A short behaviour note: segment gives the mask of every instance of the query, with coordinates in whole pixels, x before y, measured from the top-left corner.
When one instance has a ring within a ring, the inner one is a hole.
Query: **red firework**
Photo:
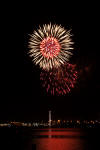
[[[52,95],[65,95],[70,92],[73,87],[74,89],[75,82],[76,84],[77,76],[76,66],[68,63],[67,63],[63,66],[62,66],[57,69],[53,69],[53,70],[48,72],[46,71],[42,71],[40,75],[40,79],[42,83],[43,88],[45,88],[47,93],[51,94]]]
[[[50,58],[52,58],[58,55],[60,50],[60,45],[57,40],[58,39],[56,39],[53,37],[46,37],[48,38],[44,38],[44,39],[40,44],[40,50],[43,56],[49,59]]]

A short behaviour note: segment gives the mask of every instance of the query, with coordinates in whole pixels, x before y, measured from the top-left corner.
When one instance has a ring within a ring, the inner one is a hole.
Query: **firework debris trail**
[[[77,80],[77,75],[76,66],[68,63],[66,63],[66,64],[62,66],[57,69],[54,69],[48,72],[44,70],[41,72],[40,77],[40,78],[43,88],[45,88],[47,93],[49,93],[51,95],[65,95],[70,92],[72,88],[74,88],[75,85]]]

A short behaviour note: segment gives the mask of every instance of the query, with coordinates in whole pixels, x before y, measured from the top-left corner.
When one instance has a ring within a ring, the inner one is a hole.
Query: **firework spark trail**
[[[74,65],[67,63],[65,65],[60,67],[57,69],[53,69],[53,70],[48,72],[46,71],[42,71],[40,75],[40,79],[42,83],[42,85],[46,90],[46,92],[51,94],[52,95],[65,95],[70,92],[73,87],[74,89],[74,85],[76,84],[77,77],[77,73],[75,65]]]
[[[46,25],[43,25],[43,27],[39,27],[39,29],[33,32],[33,33],[30,38],[29,43],[29,47],[30,49],[29,54],[32,58],[33,62],[37,65],[38,63],[40,67],[41,68],[45,70],[49,70],[48,71],[53,68],[57,68],[61,66],[60,65],[64,64],[69,61],[69,59],[72,55],[72,49],[73,49],[72,45],[73,43],[71,37],[70,31],[65,30],[61,25],[55,25],[57,24],[51,25],[51,23]]]

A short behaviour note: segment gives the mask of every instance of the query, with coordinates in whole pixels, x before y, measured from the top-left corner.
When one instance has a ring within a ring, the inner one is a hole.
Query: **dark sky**
[[[0,103],[1,108],[0,111],[0,115],[1,119],[6,120],[12,119],[19,120],[37,120],[48,119],[48,110],[51,109],[52,110],[53,118],[56,119],[62,118],[65,119],[99,119],[100,117],[99,103],[100,95],[99,97],[100,83],[100,74],[99,67],[100,69],[99,56],[99,47],[97,46],[98,40],[98,26],[97,19],[98,21],[97,12],[92,12],[92,8],[84,7],[80,5],[69,4],[65,5],[61,3],[62,4],[57,4],[51,5],[47,7],[40,4],[40,8],[38,4],[33,3],[19,6],[18,8],[16,4],[3,16],[2,37],[3,41],[2,52],[3,50],[2,60],[2,64],[1,91],[1,99]],[[75,48],[74,55],[71,60],[73,62],[77,64],[77,68],[79,73],[79,77],[78,79],[76,88],[68,95],[59,97],[55,96],[49,96],[43,93],[40,84],[40,80],[39,76],[41,71],[38,66],[33,65],[28,55],[28,47],[27,43],[29,38],[29,34],[40,25],[51,22],[52,23],[60,24],[68,29],[72,29],[73,39],[75,43],[74,48]]]

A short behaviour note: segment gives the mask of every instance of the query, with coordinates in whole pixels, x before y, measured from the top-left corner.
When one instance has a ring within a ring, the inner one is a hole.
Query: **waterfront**
[[[12,129],[0,130],[0,138],[3,149],[2,150],[7,148],[8,150],[9,148],[12,150],[12,149],[17,150],[39,150],[96,150],[100,149],[100,144],[99,146],[100,138],[99,129],[67,129],[63,128],[41,129],[14,129],[14,128]]]

